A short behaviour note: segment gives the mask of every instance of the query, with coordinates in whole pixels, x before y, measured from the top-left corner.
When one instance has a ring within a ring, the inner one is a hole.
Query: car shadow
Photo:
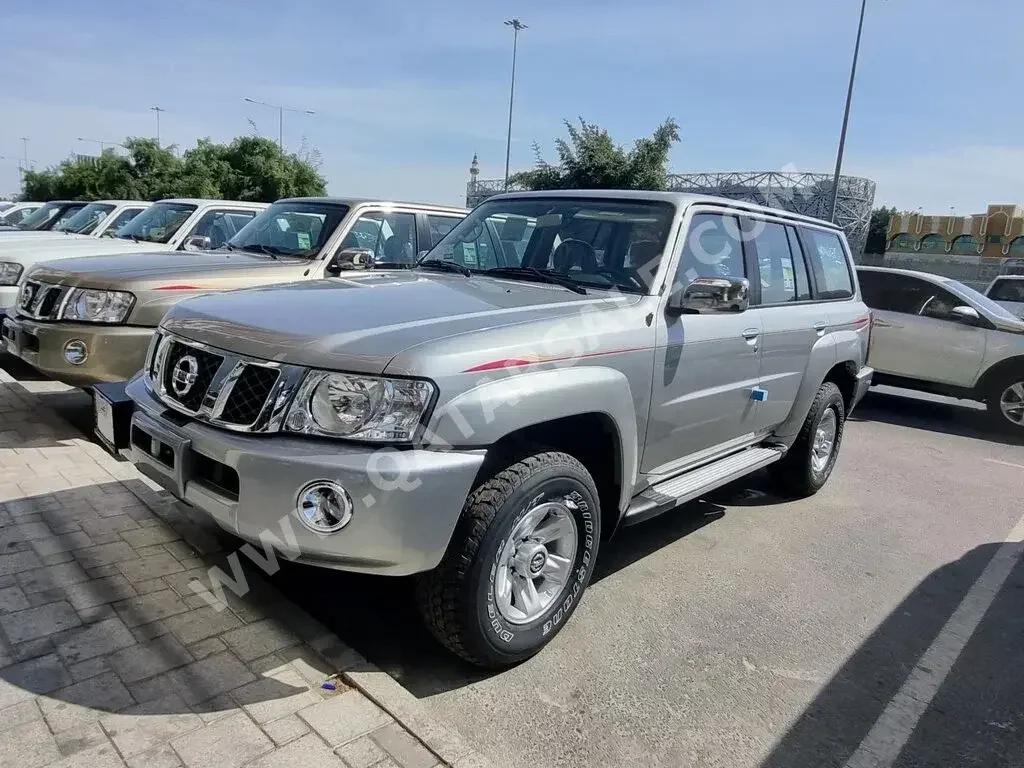
[[[1024,617],[1024,565],[1018,544],[1010,574],[957,659],[956,654],[968,630],[956,619],[944,634],[943,629],[962,604],[977,604],[977,590],[968,602],[963,599],[1000,549],[1001,543],[988,543],[933,571],[897,606],[835,674],[763,761],[760,768],[822,768],[846,766],[884,712],[887,718],[873,736],[875,747],[892,738],[901,748],[895,762],[875,757],[854,761],[856,765],[892,765],[898,768],[923,768],[1024,766]],[[914,669],[927,682],[906,690],[893,702]],[[929,653],[929,664],[917,665],[934,642],[939,651]],[[943,680],[940,671],[943,665],[953,665]]]
[[[419,698],[454,690],[500,674],[500,670],[484,670],[464,662],[442,647],[424,626],[416,607],[414,578],[386,578],[335,571],[292,563],[284,563],[272,581],[280,591]],[[750,506],[758,499],[777,504],[781,499],[761,490],[760,473],[718,490],[706,498],[689,503],[640,525],[619,529],[611,539],[603,542],[592,582],[597,583],[657,551],[698,531],[725,516],[725,504],[744,503],[734,501],[742,498]]]
[[[881,422],[914,429],[979,439],[1009,445],[1024,446],[1024,433],[1020,436],[1002,432],[989,424],[986,412],[973,404],[961,403],[952,399],[927,396],[892,388],[871,389],[849,419],[855,422],[870,421]]]
[[[291,632],[301,639],[323,630],[289,610],[277,591],[250,580],[251,591],[222,614],[198,615],[189,582],[215,562],[223,564],[220,541],[208,530],[198,528],[185,511],[169,507],[157,516],[141,498],[155,493],[137,480],[92,483],[39,495],[7,496],[0,506],[0,709],[35,695],[44,714],[55,723],[118,713],[131,716],[210,714],[300,694],[308,689],[276,679],[270,669],[261,670],[221,642],[201,654],[193,641],[213,635],[206,626],[242,626],[242,621],[263,621],[270,631]],[[281,650],[275,668],[298,658],[324,679],[331,675],[329,665],[300,643]],[[154,567],[163,570],[165,583],[155,591],[142,594],[136,589]],[[133,534],[158,542],[153,545],[129,545]],[[168,622],[181,621],[183,635],[175,635]],[[177,537],[187,532],[189,544]]]

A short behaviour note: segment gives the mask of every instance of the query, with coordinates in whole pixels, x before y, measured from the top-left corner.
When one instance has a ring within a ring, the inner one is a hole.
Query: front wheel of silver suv
[[[837,459],[845,424],[845,403],[841,392],[834,382],[826,381],[820,387],[810,408],[802,428],[796,440],[784,457],[769,468],[772,479],[777,488],[786,495],[804,497],[812,495],[822,488],[831,474]]]
[[[482,479],[470,494],[445,556],[437,568],[418,577],[417,603],[427,626],[442,644],[471,663],[490,668],[510,665],[534,655],[556,635],[574,612],[593,573],[600,537],[601,516],[595,483],[586,468],[572,456],[560,452],[542,451],[525,457]]]

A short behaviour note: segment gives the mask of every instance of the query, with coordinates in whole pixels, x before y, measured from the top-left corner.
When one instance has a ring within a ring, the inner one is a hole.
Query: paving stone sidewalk
[[[438,765],[477,766],[485,763],[448,729],[426,719],[408,693],[248,569],[251,592],[241,599],[228,592],[229,608],[217,612],[188,586],[238,542],[220,534],[139,475],[129,463],[116,460],[61,419],[46,405],[47,392],[31,391],[0,368],[0,766],[7,768],[142,766],[147,768],[265,766],[431,768]],[[336,690],[321,687],[328,679]]]

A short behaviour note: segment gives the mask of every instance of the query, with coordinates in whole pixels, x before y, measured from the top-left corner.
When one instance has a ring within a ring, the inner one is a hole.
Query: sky
[[[35,168],[53,166],[72,152],[95,153],[99,147],[78,138],[111,141],[156,134],[155,106],[162,106],[161,141],[186,149],[202,136],[224,141],[253,131],[277,139],[278,112],[242,101],[249,98],[316,112],[312,115],[284,113],[285,148],[316,147],[330,193],[463,204],[470,160],[478,153],[482,179],[503,177],[513,31],[501,22],[515,15],[529,26],[519,36],[511,170],[531,167],[534,141],[549,160],[566,118],[597,123],[627,146],[671,115],[680,123],[681,137],[669,165],[675,171],[782,170],[833,172],[860,3],[856,0],[578,0],[499,2],[492,0],[380,0],[371,4],[337,0],[205,0],[18,3],[0,0],[0,193],[16,193],[24,144]],[[1024,31],[1018,0],[869,0],[843,171],[877,181],[876,203],[932,212],[980,213],[989,202],[1024,203],[1024,104],[1018,47]]]

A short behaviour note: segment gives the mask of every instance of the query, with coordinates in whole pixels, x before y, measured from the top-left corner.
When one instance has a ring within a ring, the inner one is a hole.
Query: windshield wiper
[[[508,266],[487,269],[484,274],[499,275],[513,277],[531,277],[541,282],[562,286],[569,290],[579,294],[587,294],[587,290],[570,277],[550,270],[544,270],[533,267],[523,267]]]
[[[443,271],[454,272],[470,277],[473,273],[469,268],[450,261],[446,261],[439,259],[427,259],[419,261],[416,265],[417,268],[435,269]]]

